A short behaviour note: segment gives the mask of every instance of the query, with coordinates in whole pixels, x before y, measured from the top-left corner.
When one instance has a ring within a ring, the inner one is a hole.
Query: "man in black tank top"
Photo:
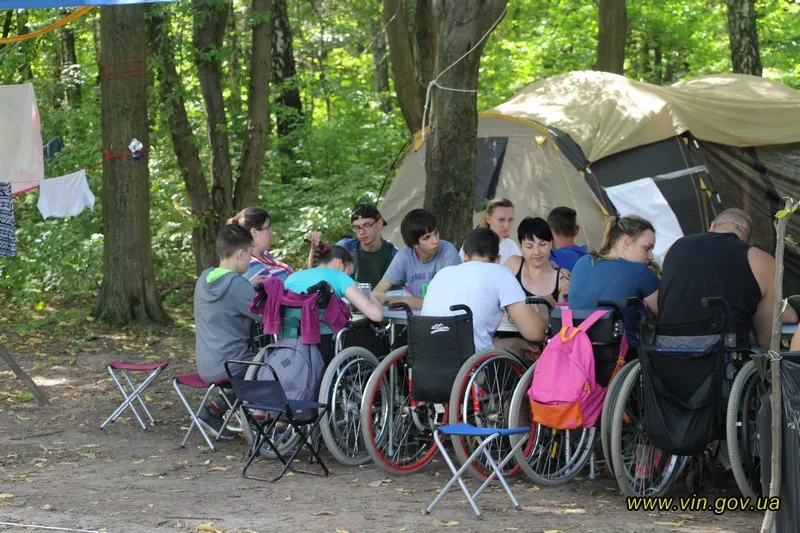
[[[702,334],[703,324],[710,324],[723,312],[717,307],[703,308],[701,303],[702,297],[723,297],[730,307],[731,328],[737,334],[737,348],[751,348],[751,333],[755,339],[755,344],[763,348],[769,348],[774,296],[774,259],[768,254],[747,244],[753,226],[750,217],[741,209],[729,209],[720,213],[712,223],[708,233],[686,236],[675,242],[669,250],[664,262],[658,300],[658,323],[659,327],[675,328],[685,334]]]

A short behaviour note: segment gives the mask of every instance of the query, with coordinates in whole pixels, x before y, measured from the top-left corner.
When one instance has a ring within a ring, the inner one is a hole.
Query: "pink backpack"
[[[591,341],[586,332],[600,319],[612,311],[600,310],[594,312],[577,327],[573,327],[573,315],[571,309],[562,309],[562,329],[546,346],[536,365],[531,386],[528,391],[534,422],[555,429],[562,430],[593,427],[600,415],[607,388],[599,386],[596,381],[595,360]],[[614,376],[624,363],[627,345],[624,335]]]

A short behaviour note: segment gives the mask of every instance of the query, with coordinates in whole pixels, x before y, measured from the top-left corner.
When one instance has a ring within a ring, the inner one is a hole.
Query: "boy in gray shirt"
[[[398,252],[381,280],[372,292],[382,301],[386,300],[385,293],[391,286],[403,284],[412,297],[394,297],[387,300],[392,303],[402,301],[414,308],[421,308],[429,283],[441,268],[462,263],[455,245],[439,238],[439,225],[434,215],[423,209],[416,209],[409,212],[401,222],[401,232],[404,242],[408,247]]]

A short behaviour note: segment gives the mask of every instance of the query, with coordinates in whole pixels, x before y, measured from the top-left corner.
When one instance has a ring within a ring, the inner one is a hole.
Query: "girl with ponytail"
[[[294,270],[288,265],[276,259],[269,251],[271,245],[273,234],[270,215],[267,211],[258,207],[248,207],[239,212],[227,221],[228,224],[237,224],[248,230],[253,238],[254,247],[251,256],[250,267],[244,276],[254,284],[266,277],[278,277],[285,280]]]

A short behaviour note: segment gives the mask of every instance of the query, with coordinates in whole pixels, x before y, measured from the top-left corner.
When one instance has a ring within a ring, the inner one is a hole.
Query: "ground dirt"
[[[447,480],[447,470],[441,459],[424,472],[404,477],[389,475],[371,464],[361,467],[344,467],[328,456],[331,475],[325,478],[296,474],[273,484],[241,479],[240,472],[248,449],[244,438],[220,443],[218,451],[210,452],[196,432],[185,450],[179,446],[189,419],[169,383],[174,374],[193,372],[193,337],[172,337],[169,333],[119,336],[82,332],[80,341],[66,341],[56,326],[52,332],[23,337],[12,333],[0,337],[18,361],[50,397],[51,406],[38,407],[9,369],[0,363],[0,531],[45,531],[21,526],[32,525],[118,533],[202,531],[236,532],[297,531],[341,532],[500,531],[543,532],[757,532],[762,515],[754,512],[730,512],[718,516],[711,512],[630,513],[615,483],[604,473],[594,482],[583,477],[559,488],[538,487],[518,478],[512,486],[524,509],[515,511],[500,488],[494,488],[479,500],[485,520],[476,521],[462,493],[455,488],[429,517],[421,512]],[[158,424],[145,433],[128,413],[103,431],[98,426],[121,401],[105,369],[105,361],[117,358],[135,362],[165,360],[171,365],[146,394]],[[255,474],[277,473],[275,464],[259,460],[253,467]],[[735,489],[710,495],[738,496]],[[686,494],[678,486],[673,495]]]

